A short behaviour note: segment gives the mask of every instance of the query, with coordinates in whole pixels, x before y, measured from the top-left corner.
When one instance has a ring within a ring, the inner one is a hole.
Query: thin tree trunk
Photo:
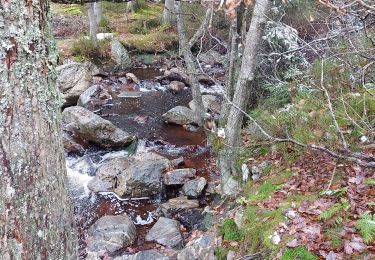
[[[227,56],[229,64],[227,72],[225,93],[226,99],[233,100],[234,89],[236,65],[238,60],[238,42],[237,23],[237,17],[232,20],[229,35],[229,40],[230,42]],[[224,101],[221,112],[220,124],[221,126],[226,124],[226,120],[228,119],[228,115],[231,107],[230,103]]]
[[[96,22],[98,26],[99,25],[102,19],[102,2],[100,1],[94,3],[94,13],[96,18]]]
[[[163,11],[162,20],[162,24],[164,25],[168,25],[173,23],[175,19],[174,16],[174,0],[165,0],[165,6]]]
[[[222,186],[224,187],[226,182],[231,179],[235,173],[234,164],[237,152],[237,147],[240,145],[241,129],[244,114],[239,110],[246,110],[248,103],[250,90],[249,85],[254,80],[257,61],[258,48],[260,43],[263,30],[263,26],[266,21],[266,14],[269,8],[269,0],[257,0],[255,4],[249,30],[246,37],[245,47],[241,67],[237,81],[235,85],[235,91],[233,101],[234,106],[231,107],[228,118],[225,131],[226,132],[225,145],[219,156],[219,163],[221,170],[221,174]]]
[[[9,0],[0,4],[0,84],[0,222],[0,259],[6,260],[63,259],[77,259],[77,237],[74,230],[72,209],[67,190],[66,168],[62,144],[60,120],[60,110],[61,104],[60,95],[56,87],[54,66],[56,65],[57,51],[52,35],[50,7],[47,0],[29,1]]]
[[[133,13],[135,10],[135,5],[134,1],[129,1],[128,3],[127,1],[126,12],[129,13]]]
[[[184,21],[182,13],[180,1],[175,1],[175,9],[177,13],[177,26],[178,30],[179,40],[180,49],[184,58],[186,65],[187,69],[187,73],[189,77],[189,83],[191,87],[192,91],[193,101],[195,104],[195,114],[197,122],[199,126],[203,126],[204,117],[205,113],[201,95],[200,86],[197,78],[198,72],[195,66],[194,57],[191,52],[190,47],[188,43],[186,34]]]
[[[206,12],[205,16],[199,28],[190,40],[189,43],[190,48],[202,37],[203,37],[206,30],[209,29],[209,24],[213,14],[213,3],[211,3],[207,9]]]
[[[95,47],[97,46],[97,40],[98,26],[96,17],[95,13],[95,9],[94,4],[96,3],[90,3],[88,4],[89,8],[88,10],[89,24],[89,34],[92,40]]]

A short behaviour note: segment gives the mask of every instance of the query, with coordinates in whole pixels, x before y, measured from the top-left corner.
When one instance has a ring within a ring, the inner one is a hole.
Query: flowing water
[[[144,149],[154,151],[170,159],[184,157],[184,168],[196,168],[198,176],[202,176],[210,181],[217,180],[217,174],[210,151],[206,145],[206,140],[203,131],[199,130],[194,132],[186,130],[181,126],[166,124],[161,117],[163,113],[178,105],[187,106],[191,99],[191,91],[187,88],[177,93],[173,93],[151,79],[159,74],[159,70],[141,69],[136,69],[132,71],[142,82],[136,86],[122,83],[119,76],[115,76],[102,80],[101,84],[110,92],[112,99],[109,104],[93,105],[90,109],[104,118],[110,121],[118,127],[135,136],[139,139],[138,149]],[[98,219],[105,215],[127,214],[133,221],[137,228],[138,239],[133,247],[124,250],[129,252],[152,248],[156,247],[154,243],[144,241],[145,234],[153,224],[152,212],[157,208],[160,203],[179,194],[177,190],[168,190],[163,194],[153,198],[142,198],[138,199],[126,198],[120,198],[112,193],[93,193],[88,190],[87,185],[94,175],[97,167],[107,158],[113,156],[127,156],[127,152],[123,150],[104,150],[97,147],[88,146],[85,155],[81,156],[73,155],[66,155],[70,193],[75,207],[75,214],[79,231],[82,256],[84,256],[85,241],[87,229]]]

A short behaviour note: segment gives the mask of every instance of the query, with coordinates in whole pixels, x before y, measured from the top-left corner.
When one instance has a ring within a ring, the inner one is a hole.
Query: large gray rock
[[[172,217],[178,213],[188,210],[194,209],[199,207],[199,203],[198,201],[193,199],[189,199],[185,196],[183,197],[179,197],[173,198],[164,203],[159,206],[155,213],[155,215],[167,217]]]
[[[183,241],[182,238],[179,228],[180,225],[178,221],[171,219],[160,217],[158,220],[151,229],[150,229],[145,238],[146,241],[154,241],[167,247],[179,247],[181,246]]]
[[[65,101],[63,105],[64,107],[74,105],[76,105],[78,99],[81,94],[87,89],[91,86],[92,82],[93,76],[99,72],[97,68],[93,65],[88,63],[78,63],[74,62],[72,63],[68,63],[57,67],[57,85],[64,97]]]
[[[170,258],[154,249],[149,250],[141,251],[135,254],[131,255],[124,255],[117,257],[116,257],[112,260],[167,260]]]
[[[188,84],[189,80],[188,79],[188,75],[184,72],[178,68],[171,68],[170,70],[166,70],[163,77],[160,77],[173,81],[178,81],[182,82],[186,84]]]
[[[202,99],[203,105],[206,110],[210,110],[216,113],[220,113],[221,106],[217,99],[217,97],[213,95],[202,95]],[[190,101],[188,105],[194,112],[195,108],[195,104],[192,99],[192,101]]]
[[[94,143],[103,147],[119,147],[124,146],[128,144],[134,140],[134,137],[115,126],[109,121],[104,119],[90,111],[82,107],[76,106],[65,108],[62,114],[62,117],[64,128],[76,136],[80,138]]]
[[[184,195],[195,198],[199,197],[202,193],[207,183],[206,179],[203,177],[202,177],[186,182],[182,188]]]
[[[202,260],[200,259],[209,260],[215,260],[216,258],[214,254],[215,246],[215,236],[212,234],[203,234],[203,235],[192,241],[190,241],[188,245],[177,255],[177,259],[180,260]]]
[[[182,106],[178,106],[171,109],[165,113],[164,112],[163,117],[167,122],[174,123],[180,125],[184,125],[193,123],[196,121],[194,111],[186,107]]]
[[[187,168],[183,169],[177,169],[167,172],[164,176],[164,183],[167,185],[179,185],[183,184],[190,179],[190,178],[195,177],[196,171],[195,169],[190,168]]]
[[[88,230],[87,247],[88,251],[91,252],[106,251],[112,253],[124,247],[131,245],[135,240],[137,235],[136,232],[136,228],[131,219],[125,215],[118,215],[116,216],[105,216],[96,221]]]
[[[162,173],[168,169],[171,165],[170,161],[166,158],[155,153],[147,152],[130,157],[123,157],[111,159],[105,162],[97,169],[95,178],[88,183],[88,188],[95,192],[104,191],[113,191],[121,197],[130,196],[134,198],[139,197],[151,196],[159,194],[162,190]]]
[[[112,98],[112,97],[107,90],[105,90],[102,86],[98,85],[93,85],[84,91],[80,96],[78,100],[77,105],[85,108],[89,108],[92,105],[103,105],[108,103]]]
[[[119,69],[125,69],[130,67],[132,63],[131,60],[131,59],[127,51],[120,41],[116,39],[113,39],[111,42],[111,55],[114,60],[116,63]]]

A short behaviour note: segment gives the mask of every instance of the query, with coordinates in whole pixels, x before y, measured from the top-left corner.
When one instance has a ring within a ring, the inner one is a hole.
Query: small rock
[[[85,108],[89,108],[91,104],[92,105],[95,104],[99,105],[103,105],[108,103],[108,101],[112,99],[112,97],[109,93],[109,92],[105,90],[102,86],[98,85],[93,85],[83,92],[80,96],[77,103],[77,106],[81,106]]]
[[[182,82],[186,84],[188,84],[189,80],[188,79],[188,75],[184,72],[177,68],[173,68],[169,70],[166,70],[163,77],[160,78],[163,79],[167,79],[171,81],[178,81]]]
[[[296,212],[294,210],[290,209],[286,211],[288,212],[285,213],[286,217],[288,217],[290,219],[294,219],[296,216]]]
[[[187,168],[183,169],[177,169],[167,172],[164,176],[164,183],[167,185],[179,185],[183,184],[190,179],[190,178],[195,177],[196,171],[195,169],[190,168]]]
[[[157,210],[156,209],[155,215],[163,216],[168,217],[172,217],[178,213],[181,212],[191,209],[197,208],[199,207],[199,203],[198,201],[193,199],[189,199],[185,196],[183,197],[179,197],[173,198],[169,200],[165,203],[161,204]]]
[[[163,114],[163,118],[168,122],[173,123],[180,125],[184,125],[193,123],[196,121],[194,111],[186,107],[182,106],[178,106],[176,107],[175,107]]]
[[[134,83],[139,84],[140,82],[140,80],[132,73],[126,73],[126,77],[131,79]]]
[[[122,248],[126,247],[130,245],[135,241],[136,237],[136,229],[133,223],[130,218],[125,215],[118,215],[116,216],[105,216],[96,221],[88,230],[87,247],[88,251],[94,252],[98,252],[101,250],[105,250],[108,252],[112,253]]]
[[[231,176],[230,177],[225,180],[227,181],[223,181],[222,192],[223,194],[221,195],[233,197],[239,194],[241,190],[241,188],[238,182]]]
[[[67,152],[79,153],[83,153],[85,151],[84,147],[76,142],[75,141],[71,136],[71,135],[63,131],[63,142],[64,150]]]
[[[135,254],[131,255],[124,255],[113,258],[113,260],[167,260],[170,258],[154,249],[149,250],[141,251]]]
[[[111,39],[109,40],[113,39],[114,35],[113,33],[98,33],[97,36],[97,40],[102,40]]]
[[[251,173],[254,175],[260,175],[261,173],[261,169],[257,166],[252,166],[251,169]]]
[[[244,220],[244,209],[245,208],[241,207],[236,211],[234,218],[234,221],[238,227],[238,228],[242,228]]]
[[[281,239],[278,233],[275,231],[271,237],[269,238],[271,238],[271,242],[275,245],[278,245],[280,243]]]
[[[256,181],[260,179],[261,175],[259,174],[254,174],[251,176],[253,181]]]
[[[198,197],[201,195],[207,183],[206,179],[204,177],[200,177],[200,178],[188,181],[189,182],[186,182],[182,188],[184,195],[186,195],[189,197],[197,198]]]
[[[181,246],[183,241],[182,238],[179,228],[180,225],[178,221],[170,219],[164,217],[160,217],[156,223],[154,225],[149,231],[146,236],[145,240],[148,241],[155,241],[158,243],[167,247],[179,247]]]
[[[169,89],[176,93],[180,92],[182,90],[186,87],[185,83],[178,81],[171,81],[169,85]]]
[[[241,167],[242,173],[242,178],[244,182],[247,182],[249,177],[249,174],[250,172],[246,163],[244,163],[244,165],[243,163]]]
[[[236,252],[231,250],[227,253],[227,258],[225,259],[230,260],[234,260],[235,258]]]
[[[189,244],[177,255],[177,259],[180,260],[215,260],[216,258],[214,254],[214,253],[216,246],[215,242],[216,240],[215,235],[210,233],[206,233],[208,234],[204,234],[197,238],[189,242]]]

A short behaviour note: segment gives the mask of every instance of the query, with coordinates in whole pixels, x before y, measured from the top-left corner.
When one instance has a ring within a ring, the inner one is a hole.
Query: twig
[[[336,162],[333,170],[331,178],[326,190],[329,190],[332,184],[335,174],[337,166],[337,162]]]

